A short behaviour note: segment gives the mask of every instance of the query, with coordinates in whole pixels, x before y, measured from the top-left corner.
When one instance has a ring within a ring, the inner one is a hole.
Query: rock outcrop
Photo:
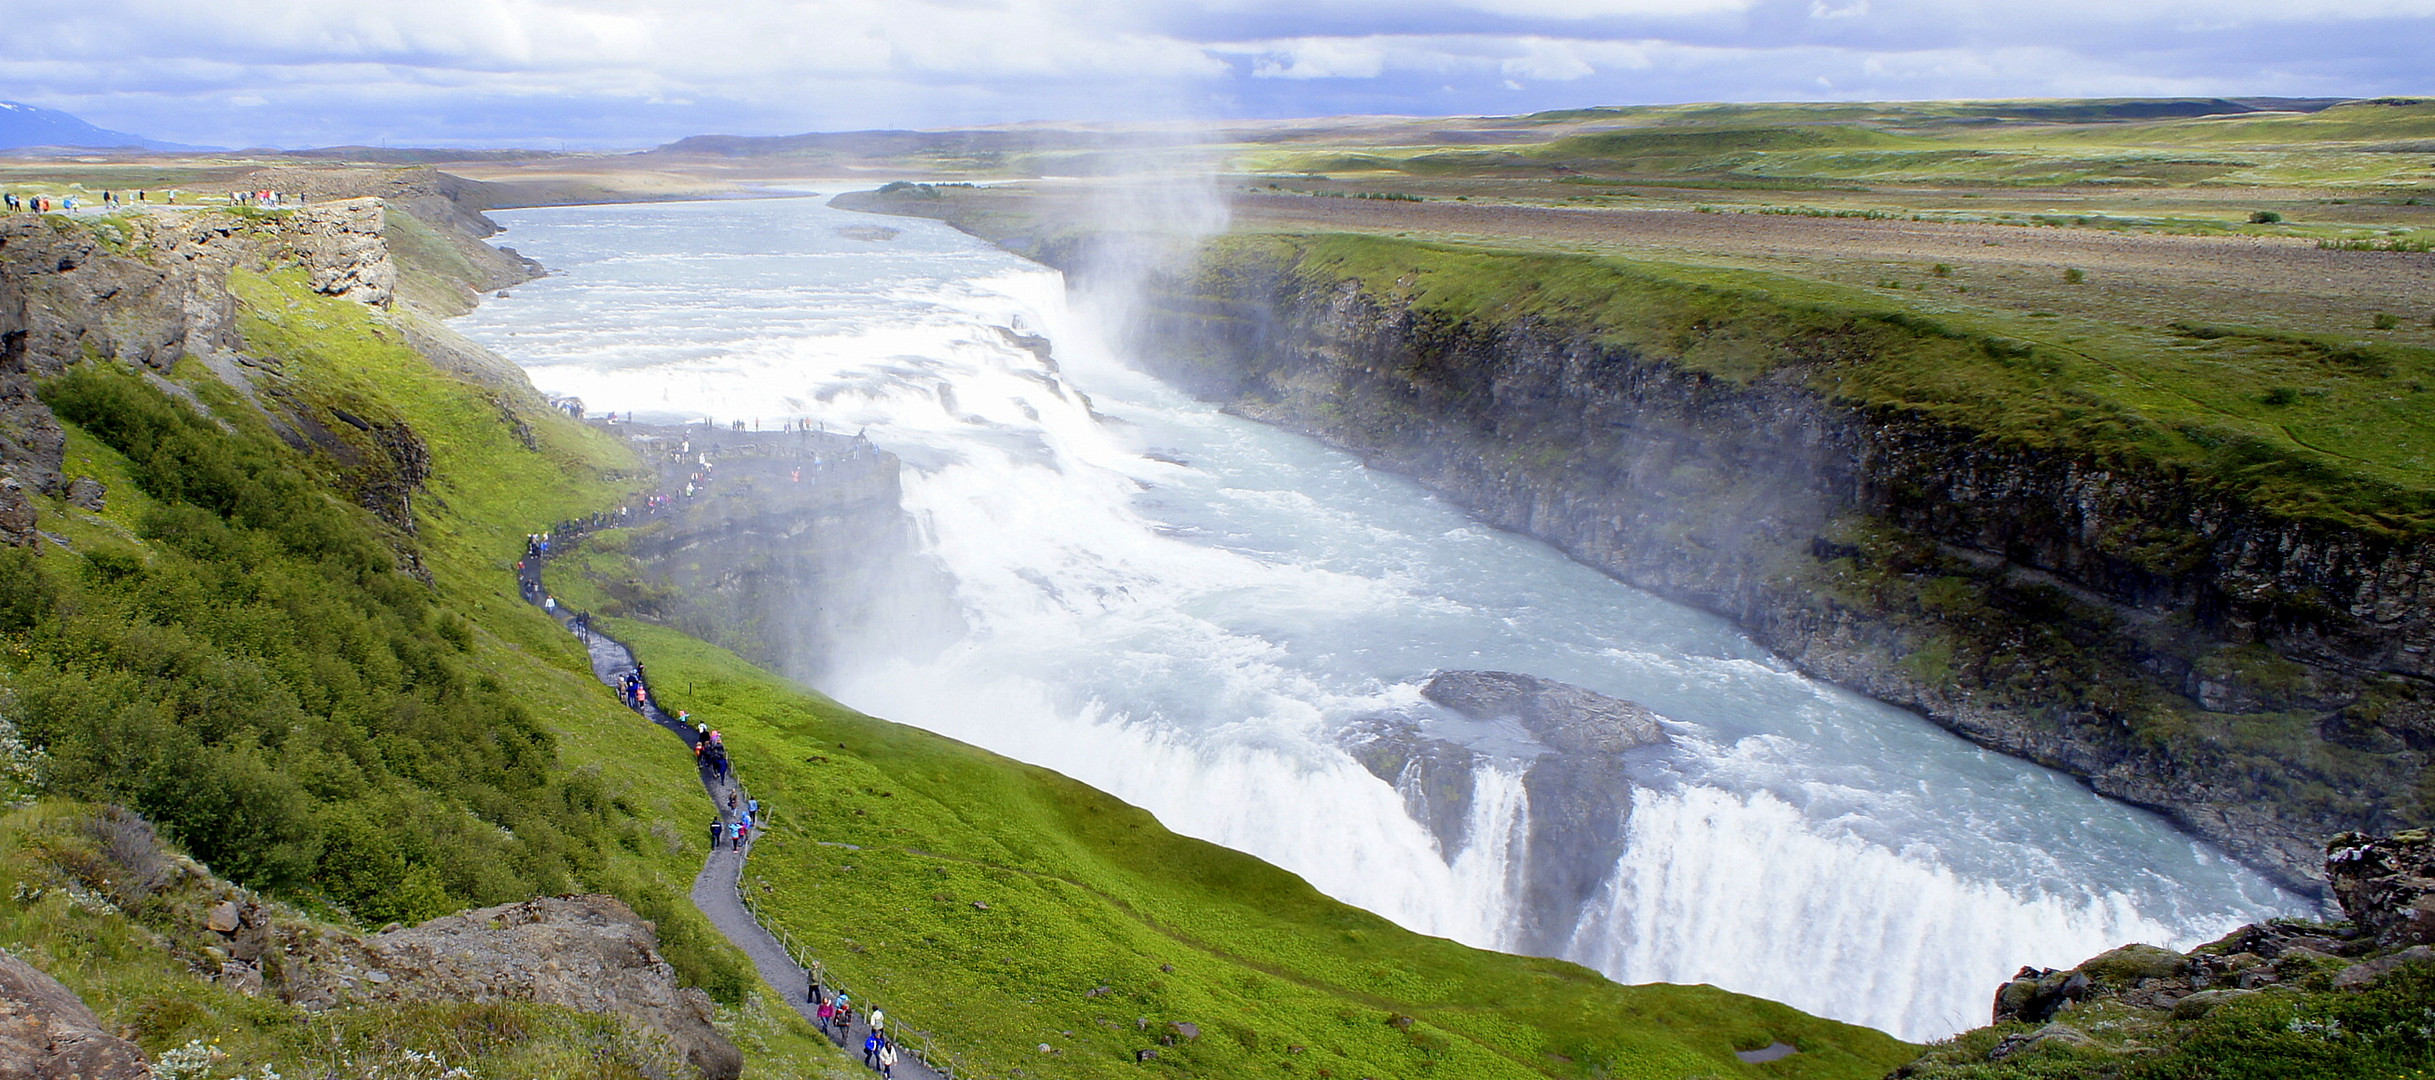
[[[0,217],[0,475],[36,494],[67,494],[61,463],[66,439],[56,419],[35,394],[35,383],[83,359],[104,359],[163,374],[188,355],[240,370],[236,301],[226,282],[232,267],[268,261],[298,267],[316,291],[381,307],[393,299],[398,271],[383,239],[387,211],[378,200],[354,198],[260,217],[204,210],[165,210],[66,226],[30,213]],[[0,494],[0,542],[28,543],[35,533],[30,521],[17,528],[17,518],[33,513],[32,503]],[[317,422],[306,417],[272,418],[301,443]],[[77,494],[98,501],[98,487]]]
[[[2024,968],[1996,991],[1991,1025],[1938,1044],[1892,1077],[1925,1080],[2004,1077],[2121,1076],[2129,1066],[2161,1067],[2155,1075],[2386,1075],[2395,1056],[2421,1062],[2427,1042],[2424,1005],[2435,996],[2435,947],[2407,943],[2427,894],[2428,840],[2424,832],[2384,838],[2347,834],[2328,845],[2327,873],[2350,921],[2341,923],[2282,920],[2247,926],[2187,953],[2145,944],[2125,945],[2065,970]],[[2302,1037],[2277,1049],[2264,1044],[2289,1035]],[[2227,1008],[2242,1014],[2224,1025],[2216,1015]]]
[[[949,627],[961,615],[943,571],[920,551],[915,524],[900,504],[899,459],[859,437],[820,432],[744,432],[694,428],[627,427],[645,456],[660,465],[664,491],[683,491],[698,474],[709,476],[696,497],[683,499],[637,530],[626,549],[641,561],[647,580],[602,582],[610,603],[602,613],[660,618],[794,678],[818,685],[830,674],[828,664],[847,634],[928,619]]]
[[[2329,844],[2328,875],[2335,897],[2364,933],[2371,935],[2379,946],[2398,948],[2435,944],[2435,838],[2424,829],[2381,838],[2352,833],[2338,836]]]
[[[1622,853],[1632,804],[1633,786],[1623,753],[1667,742],[1656,714],[1639,705],[1552,680],[1510,672],[1448,671],[1433,675],[1421,692],[1430,700],[1472,720],[1513,720],[1548,749],[1523,766],[1522,781],[1530,810],[1522,864],[1522,906],[1516,948],[1551,955],[1559,951]],[[1426,735],[1409,719],[1380,714],[1350,724],[1344,737],[1347,748],[1369,771],[1397,787],[1414,818],[1430,829],[1449,858],[1470,842],[1476,778],[1484,757],[1462,744]]]
[[[2435,906],[2435,879],[2427,875],[2435,846],[2423,830],[2386,838],[2347,833],[2328,844],[2327,872],[2349,924],[2279,921],[2246,926],[2186,954],[2148,944],[2127,944],[2065,970],[2025,968],[1996,991],[1992,1021],[2042,1023],[2090,1002],[2113,1002],[2183,1020],[2197,1019],[2221,1004],[2261,990],[2319,982],[2337,990],[2363,987],[2408,964],[2435,961],[2435,948],[2428,948],[2426,911]]]
[[[384,238],[387,211],[380,199],[356,198],[299,208],[282,219],[281,239],[297,262],[308,272],[310,285],[317,292],[383,307],[394,297],[399,272]]]
[[[0,952],[0,1080],[144,1080],[154,1075],[140,1047],[108,1031],[78,995],[45,973],[16,957]]]
[[[1604,696],[1577,686],[1528,675],[1491,671],[1444,671],[1433,676],[1421,690],[1427,699],[1475,719],[1512,719],[1552,749],[1563,753],[1610,754],[1667,741],[1656,714],[1638,704]]]
[[[347,1002],[402,1003],[421,1001],[525,1001],[617,1016],[662,1035],[708,1080],[736,1080],[743,1064],[739,1051],[711,1023],[714,1005],[701,990],[679,987],[673,969],[659,956],[654,928],[616,898],[594,895],[547,898],[469,911],[345,943],[337,954],[284,979],[281,995],[308,1008],[325,1009]]]
[[[1424,735],[1416,725],[1400,718],[1382,715],[1362,718],[1348,725],[1343,737],[1345,747],[1370,773],[1393,785],[1403,797],[1409,814],[1434,834],[1441,850],[1450,857],[1467,844],[1478,757],[1471,749],[1457,743]]]
[[[416,253],[418,264],[430,269],[436,261],[450,264],[446,275],[420,274],[402,283],[410,297],[446,316],[470,310],[479,294],[519,283],[545,273],[539,263],[485,241],[503,230],[482,211],[498,205],[495,186],[419,166],[390,167],[285,164],[262,169],[235,181],[239,188],[277,191],[315,205],[336,200],[377,199],[402,220],[385,219],[377,234]]]
[[[554,1006],[620,1020],[642,1060],[691,1065],[707,1080],[734,1080],[741,1070],[741,1054],[711,1023],[713,1005],[701,990],[680,986],[674,969],[660,954],[656,929],[618,898],[596,895],[542,898],[455,914],[370,935],[319,921],[226,882],[192,859],[162,844],[145,819],[117,807],[97,807],[91,815],[58,821],[45,849],[56,854],[49,878],[35,877],[30,896],[65,887],[128,919],[192,975],[230,991],[312,1011],[395,1004],[510,1002]],[[0,996],[52,1001],[58,996],[0,964]]]

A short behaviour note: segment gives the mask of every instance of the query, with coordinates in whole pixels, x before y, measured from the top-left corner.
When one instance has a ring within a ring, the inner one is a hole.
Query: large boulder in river
[[[1446,740],[1427,737],[1413,724],[1389,715],[1361,717],[1347,727],[1344,746],[1369,772],[1397,788],[1413,818],[1433,832],[1442,852],[1449,860],[1467,844],[1478,757],[1472,750]]]
[[[1657,714],[1635,703],[1602,695],[1577,686],[1525,674],[1493,671],[1442,671],[1431,678],[1421,691],[1430,700],[1473,719],[1508,719],[1518,722],[1551,749],[1567,753],[1612,753],[1667,741]]]
[[[0,1080],[138,1080],[154,1075],[139,1047],[105,1030],[96,1016],[74,992],[20,958],[0,952]]]

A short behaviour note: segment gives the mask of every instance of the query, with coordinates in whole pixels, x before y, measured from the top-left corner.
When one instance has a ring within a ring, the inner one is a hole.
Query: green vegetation
[[[523,534],[614,500],[627,483],[625,450],[546,407],[520,408],[530,390],[481,386],[440,373],[363,305],[314,295],[292,269],[232,280],[246,352],[262,361],[242,390],[187,361],[164,380],[98,360],[76,365],[41,389],[67,427],[66,470],[108,485],[106,511],[45,499],[42,524],[66,546],[0,552],[1,777],[13,798],[86,798],[134,807],[217,872],[316,916],[365,926],[557,891],[619,894],[654,923],[680,980],[710,992],[750,1061],[807,1075],[841,1060],[786,1009],[771,1007],[748,965],[686,900],[705,842],[669,823],[697,818],[703,794],[681,759],[663,733],[633,720],[592,677],[580,646],[515,595],[511,567]],[[562,1010],[500,1006],[307,1014],[204,982],[176,949],[177,911],[97,890],[126,878],[73,855],[81,806],[46,800],[0,823],[0,869],[21,883],[0,911],[0,942],[55,974],[156,1055],[219,1038],[219,1077],[264,1064],[297,1076],[341,1046],[359,1062],[402,1063],[408,1049],[486,1063],[483,1076],[644,1075],[648,1049],[623,1050],[614,1026]],[[451,1017],[481,1025],[490,1041],[452,1042]]]
[[[200,977],[191,966],[211,970],[213,951],[228,943],[203,927],[203,911],[229,893],[226,884],[194,874],[191,863],[158,845],[145,822],[116,808],[47,800],[0,816],[0,919],[0,942],[76,990],[109,1026],[137,1041],[167,1076],[210,1077],[345,1075],[439,1080],[450,1068],[466,1067],[482,1078],[664,1077],[689,1071],[660,1038],[604,1016],[561,1007],[512,1002],[355,1006],[316,1013]],[[763,995],[721,1012],[720,1024],[757,1065],[792,1076],[847,1077],[856,1070],[800,1023],[779,1023]],[[313,924],[291,909],[273,905],[273,918],[309,933]]]
[[[2315,986],[2267,991],[2221,1005],[2197,1019],[2165,1024],[2160,1014],[2112,1002],[2077,1009],[2064,1018],[2078,1037],[2041,1041],[1991,1062],[1988,1057],[2007,1039],[2036,1035],[2041,1025],[2016,1023],[1981,1028],[1931,1046],[1925,1058],[1904,1071],[1913,1080],[2414,1080],[2435,1074],[2435,1041],[2430,1041],[2428,1003],[2435,1000],[2435,963],[2409,964],[2362,990],[2332,990],[2318,977]]]
[[[127,804],[152,818],[208,863],[263,889],[312,888],[370,921],[427,918],[456,907],[567,889],[603,839],[597,796],[550,775],[552,739],[495,679],[484,681],[461,659],[471,636],[436,610],[426,589],[396,568],[393,550],[361,511],[336,502],[259,422],[234,434],[126,370],[85,364],[48,383],[43,394],[56,413],[117,455],[145,505],[130,511],[141,547],[99,548],[79,566],[18,552],[9,562],[10,589],[36,617],[17,619],[23,649],[10,668],[27,736],[49,749],[57,791]]]
[[[2389,534],[2435,529],[2435,403],[2413,388],[2435,381],[2435,350],[2227,326],[2172,326],[2159,330],[2006,320],[1996,314],[1924,314],[1864,292],[1786,277],[1579,255],[1515,253],[1347,234],[1225,237],[1203,272],[1219,276],[1282,265],[1309,288],[1357,279],[1377,297],[1409,298],[1416,313],[1452,328],[1533,319],[1740,383],[1789,371],[1841,399],[1930,418],[2028,445],[2072,445],[2105,460],[2148,462],[2291,516],[2326,518]],[[2300,387],[2285,404],[2264,404],[2269,387]]]
[[[1073,781],[938,736],[858,715],[692,638],[643,622],[611,623],[683,706],[720,727],[770,819],[746,876],[746,892],[766,920],[823,959],[836,980],[953,1053],[960,1066],[998,1075],[1019,1068],[1074,1077],[1138,1075],[1137,1050],[1156,1050],[1156,1069],[1208,1076],[1671,1077],[1744,1073],[1731,1052],[1783,1040],[1804,1052],[1766,1069],[1767,1075],[1875,1077],[1914,1051],[1884,1035],[1706,987],[1620,987],[1570,963],[1489,953],[1418,935],[1322,896],[1298,878],[1239,853],[1169,833],[1146,813]],[[636,572],[610,549],[552,566],[552,591],[580,607],[607,607],[611,589]],[[1177,1022],[1196,1026],[1198,1038],[1178,1037]]]
[[[189,360],[163,378],[93,359],[41,387],[68,427],[67,471],[108,485],[106,511],[46,499],[42,521],[65,545],[0,557],[0,671],[23,742],[0,741],[0,781],[37,800],[0,822],[0,942],[54,972],[154,1054],[211,1062],[211,1076],[481,1062],[483,1075],[650,1075],[656,1049],[594,1018],[529,1005],[350,1008],[316,1016],[198,978],[197,897],[210,879],[134,873],[112,831],[137,820],[93,803],[128,805],[236,884],[265,891],[289,920],[372,924],[558,890],[611,891],[654,920],[679,978],[710,991],[754,1067],[799,1076],[833,1071],[839,1059],[781,1007],[682,897],[702,857],[700,787],[675,742],[614,704],[573,639],[514,595],[511,564],[523,534],[614,501],[632,482],[625,450],[506,387],[445,376],[407,346],[398,323],[312,292],[298,271],[277,267],[232,278],[248,367],[235,385]],[[1875,1077],[1913,1052],[1890,1037],[1705,987],[1624,988],[1563,962],[1501,956],[1407,933],[1249,857],[1169,834],[1146,814],[1061,777],[845,710],[673,631],[625,623],[662,685],[720,723],[771,815],[748,887],[766,916],[826,959],[835,975],[970,1063],[1033,1070],[1042,1041],[1065,1076],[1135,1071],[1140,1048],[1186,1075],[1669,1077],[1745,1070],[1731,1052],[1783,1039],[1804,1051],[1765,1072],[1794,1077]],[[598,600],[576,579],[560,583],[579,604]]]
[[[1956,102],[1700,105],[1575,110],[1480,123],[1477,135],[1455,148],[1429,143],[1427,130],[1414,130],[1407,145],[1382,146],[1308,136],[1281,147],[1253,142],[1239,148],[1238,170],[1252,173],[1402,172],[1416,176],[1544,176],[1549,170],[1680,186],[1756,186],[1795,190],[1890,184],[2015,188],[2092,185],[2137,189],[2189,184],[2236,185],[2343,184],[2428,186],[2435,178],[2410,149],[2435,133],[2435,99],[2381,99],[2333,105],[2302,103],[2299,111],[2261,111],[2226,101]]]
[[[1201,272],[1217,277],[1283,268],[1304,288],[1323,289],[1354,279],[1377,297],[1408,300],[1416,314],[1452,329],[1529,319],[1737,382],[1790,374],[1839,399],[1943,422],[2035,447],[2070,447],[2097,458],[2166,470],[2286,516],[2337,521],[2383,534],[2435,531],[2435,403],[2420,388],[2435,383],[2435,351],[2308,334],[2188,324],[2150,329],[1979,312],[1927,313],[1867,292],[1779,275],[1576,255],[1534,253],[1346,234],[1223,237]],[[2275,387],[2295,388],[2288,400],[2266,401]]]

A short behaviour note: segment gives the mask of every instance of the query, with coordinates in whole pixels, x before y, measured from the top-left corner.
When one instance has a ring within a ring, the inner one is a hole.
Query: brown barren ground
[[[2054,311],[2150,326],[2185,319],[2325,332],[2366,332],[2375,313],[2390,313],[2404,320],[2386,339],[2435,345],[2435,254],[2323,250],[2304,238],[2167,234],[2092,229],[1658,209],[1583,209],[1245,194],[1232,199],[1235,227],[1272,231],[1355,231],[1516,247],[1568,250],[1783,272],[1869,288],[1887,281],[1972,306]],[[2082,269],[2085,283],[2067,283],[2066,270]],[[1937,263],[1950,267],[1950,276],[1934,276]]]

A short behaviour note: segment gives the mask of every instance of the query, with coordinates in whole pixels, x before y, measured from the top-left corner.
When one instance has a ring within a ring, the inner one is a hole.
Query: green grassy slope
[[[1136,1050],[1158,1051],[1157,1068],[1195,1076],[1496,1077],[1878,1076],[1914,1052],[1887,1036],[1708,987],[1621,987],[1566,962],[1494,954],[1411,933],[1319,894],[1297,877],[1237,852],[1170,834],[1146,813],[1064,777],[928,733],[858,715],[697,640],[647,624],[617,619],[611,629],[635,647],[665,694],[725,732],[743,778],[773,812],[747,875],[746,892],[766,920],[820,957],[850,990],[884,1004],[899,1024],[931,1033],[965,1065],[991,1075],[1134,1076]],[[598,552],[552,569],[552,591],[582,608],[604,604],[602,585],[632,576],[623,557]],[[1805,1052],[1769,1067],[1742,1066],[1731,1051],[1790,1041]],[[1198,1026],[1199,1038],[1160,1044],[1177,1021]]]
[[[573,639],[515,595],[512,567],[525,533],[615,502],[638,481],[625,450],[596,431],[437,370],[406,346],[403,330],[355,303],[313,295],[295,271],[275,267],[234,277],[249,378],[236,387],[191,361],[162,378],[89,362],[44,389],[69,423],[68,471],[109,485],[102,512],[48,499],[42,520],[67,548],[0,559],[0,678],[16,695],[6,716],[51,752],[34,807],[0,823],[0,873],[27,885],[0,907],[0,942],[57,974],[155,1055],[219,1039],[219,1076],[263,1067],[304,1075],[337,1044],[363,1062],[425,1051],[482,1062],[484,1076],[564,1075],[576,1047],[595,1047],[591,1075],[628,1075],[601,1025],[557,1009],[358,1010],[321,1018],[203,981],[175,942],[190,913],[148,897],[109,903],[106,864],[80,852],[90,798],[132,804],[222,872],[317,917],[360,925],[570,888],[616,892],[656,922],[679,977],[713,992],[755,1075],[829,1075],[841,1060],[767,994],[682,897],[703,856],[701,789],[675,740],[613,703]],[[1145,814],[1071,781],[927,734],[850,713],[690,638],[627,626],[661,685],[722,726],[775,823],[753,866],[752,895],[776,926],[826,955],[837,975],[991,1074],[1085,1076],[1137,1068],[1132,1051],[1156,1046],[1161,1068],[1202,1075],[1876,1077],[1914,1052],[1888,1036],[1706,987],[1621,988],[1573,965],[1490,954],[1400,931],[1252,858],[1169,834]],[[1805,1050],[1784,1063],[1747,1068],[1730,1053],[1781,1038]],[[401,520],[393,482],[416,469],[399,433],[410,430],[428,471]],[[1199,1038],[1154,1044],[1171,1020],[1199,1024]],[[450,1024],[485,1024],[487,1039],[443,1038]],[[273,423],[315,449],[292,450]]]
[[[791,1076],[842,1067],[840,1057],[758,988],[747,966],[685,900],[705,844],[667,822],[695,816],[703,798],[688,769],[648,767],[666,757],[665,735],[637,723],[593,679],[576,643],[514,595],[511,567],[525,533],[613,500],[629,481],[623,448],[550,410],[512,416],[497,391],[442,374],[402,344],[403,334],[358,304],[313,295],[292,270],[234,279],[247,354],[260,359],[249,392],[291,429],[320,428],[316,452],[290,450],[241,392],[190,361],[160,380],[94,361],[44,388],[68,421],[67,471],[108,485],[103,512],[48,499],[41,522],[68,547],[0,564],[7,718],[48,752],[36,794],[119,801],[139,809],[219,871],[321,917],[365,925],[562,890],[612,891],[654,920],[681,979],[711,991],[755,1066]],[[9,863],[30,888],[0,908],[0,942],[61,977],[154,1053],[218,1037],[231,1070],[265,1064],[298,1075],[332,1037],[377,1036],[398,1053],[441,1014],[320,1018],[214,986],[193,975],[134,908],[61,905],[56,858]],[[490,1062],[484,1076],[557,1076],[600,1039],[596,1022],[527,1009],[514,1016],[539,1042],[455,1047]],[[431,468],[406,533],[352,503],[396,467],[383,439],[410,427]],[[37,834],[76,812],[55,806],[0,829],[0,848],[58,849]]]

